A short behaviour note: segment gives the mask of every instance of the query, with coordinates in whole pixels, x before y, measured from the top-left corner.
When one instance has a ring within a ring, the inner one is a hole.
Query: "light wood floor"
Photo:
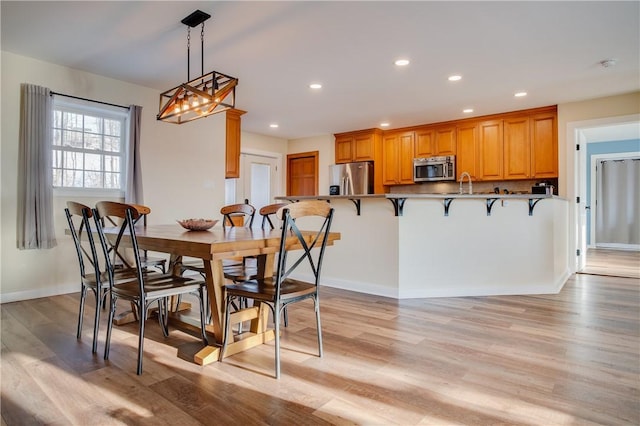
[[[170,339],[164,340],[156,323],[149,320],[143,376],[135,376],[136,325],[115,327],[109,363],[91,354],[89,326],[80,342],[75,339],[77,294],[2,304],[1,369],[2,425],[53,424],[57,425],[148,424],[194,425],[260,424],[485,425],[640,425],[640,287],[637,279],[576,274],[557,295],[421,299],[400,301],[322,287],[322,310],[325,357],[316,357],[314,318],[310,304],[290,308],[290,327],[283,333],[282,380],[273,380],[273,347],[270,343],[203,368],[185,360],[199,348],[197,338],[173,329]],[[87,308],[87,326],[92,310]]]
[[[586,264],[581,273],[600,275],[616,276],[636,278],[640,278],[640,251],[617,250],[597,248],[591,248],[587,250]]]

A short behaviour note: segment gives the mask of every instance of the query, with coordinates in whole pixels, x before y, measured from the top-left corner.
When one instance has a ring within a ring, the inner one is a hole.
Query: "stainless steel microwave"
[[[439,156],[437,157],[415,158],[413,162],[414,168],[414,182],[443,181],[455,181],[456,179],[455,156]]]

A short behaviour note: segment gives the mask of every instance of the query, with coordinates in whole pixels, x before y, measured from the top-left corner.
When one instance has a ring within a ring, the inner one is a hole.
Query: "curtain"
[[[596,244],[636,245],[640,243],[640,190],[640,159],[627,159],[623,160],[606,160],[600,162],[596,182]]]
[[[46,249],[55,247],[57,244],[55,236],[53,214],[52,155],[52,99],[48,88],[27,84],[21,84],[21,100],[19,142],[18,203],[17,210],[17,249]]]
[[[143,194],[141,169],[140,148],[141,120],[142,106],[130,105],[128,114],[129,130],[129,150],[128,154],[129,160],[127,166],[127,181],[125,193],[125,203],[143,204]]]

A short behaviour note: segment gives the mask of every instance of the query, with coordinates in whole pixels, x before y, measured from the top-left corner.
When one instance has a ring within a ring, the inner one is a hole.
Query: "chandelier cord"
[[[190,81],[190,27],[188,27],[187,42],[187,81]]]
[[[201,75],[204,75],[204,27],[205,25],[203,21],[201,29]]]

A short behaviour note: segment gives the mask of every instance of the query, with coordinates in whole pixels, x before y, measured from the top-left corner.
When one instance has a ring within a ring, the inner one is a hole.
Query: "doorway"
[[[281,194],[280,184],[281,180],[280,173],[282,158],[280,154],[266,152],[252,151],[242,151],[240,161],[240,167],[241,173],[236,183],[235,194],[235,202],[241,202],[244,200],[248,200],[250,204],[254,206],[257,213],[263,206],[274,203],[274,197]],[[254,220],[254,226],[260,227],[260,220]]]
[[[570,151],[574,146],[577,151],[574,158],[574,191],[576,201],[573,215],[575,228],[575,236],[576,272],[594,269],[587,264],[596,257],[588,255],[596,248],[592,241],[595,234],[591,224],[594,218],[596,177],[592,170],[591,164],[594,157],[616,153],[627,153],[631,151],[639,151],[640,146],[640,115],[634,114],[627,116],[613,117],[569,123],[567,127],[568,135],[575,143],[567,146]],[[638,186],[640,182],[633,182],[635,192],[639,191]]]
[[[300,153],[287,155],[287,195],[309,195],[313,196],[318,195],[318,175],[319,151]]]

